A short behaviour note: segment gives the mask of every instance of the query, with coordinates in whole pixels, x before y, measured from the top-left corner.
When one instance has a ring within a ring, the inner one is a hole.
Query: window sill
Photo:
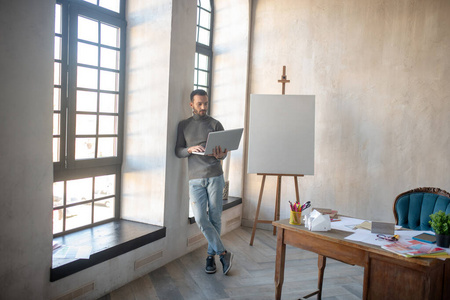
[[[52,258],[52,267],[50,271],[50,281],[53,282],[118,256],[160,239],[166,236],[166,228],[164,227],[124,220],[114,221],[91,228],[52,239],[55,242],[67,246],[89,246],[93,248],[89,259],[72,259]]]
[[[229,196],[227,200],[223,200],[223,209],[224,211],[238,205],[242,203],[242,198]],[[196,223],[194,217],[189,217],[188,220],[189,224],[192,224]]]
[[[114,221],[91,228],[72,233],[59,237],[53,239],[54,242],[67,246],[89,246],[93,248],[89,259],[69,259],[53,258],[50,273],[50,281],[53,282],[118,256],[165,237],[166,235],[166,228],[164,227],[124,220]],[[223,201],[223,210],[229,209],[242,203],[242,197],[230,197]],[[189,224],[195,224],[195,218],[191,216],[188,220]]]

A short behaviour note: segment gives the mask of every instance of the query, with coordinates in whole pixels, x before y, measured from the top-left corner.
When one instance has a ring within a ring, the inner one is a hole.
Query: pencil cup
[[[302,223],[301,216],[301,212],[290,211],[290,219],[289,223],[295,225],[301,225]]]

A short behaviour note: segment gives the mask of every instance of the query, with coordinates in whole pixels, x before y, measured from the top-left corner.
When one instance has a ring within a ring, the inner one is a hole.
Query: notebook
[[[234,129],[221,131],[210,132],[208,135],[206,144],[204,152],[192,152],[192,154],[201,155],[208,155],[213,154],[213,150],[216,146],[220,146],[224,152],[225,148],[228,151],[236,150],[239,146],[241,138],[243,132],[243,128]]]

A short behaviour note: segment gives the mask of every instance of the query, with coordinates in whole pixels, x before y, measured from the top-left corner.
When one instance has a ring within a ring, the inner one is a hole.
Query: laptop
[[[192,154],[201,155],[208,155],[213,154],[213,150],[216,146],[220,146],[224,152],[225,148],[228,151],[236,150],[239,146],[241,138],[243,132],[243,128],[234,129],[221,131],[210,132],[208,135],[204,152],[192,152]]]

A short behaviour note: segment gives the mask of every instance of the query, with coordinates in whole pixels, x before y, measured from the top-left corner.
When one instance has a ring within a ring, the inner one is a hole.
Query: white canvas
[[[261,95],[251,94],[250,100],[249,142],[248,161],[248,173],[286,174],[309,175],[314,175],[314,142],[315,120],[315,95]]]

